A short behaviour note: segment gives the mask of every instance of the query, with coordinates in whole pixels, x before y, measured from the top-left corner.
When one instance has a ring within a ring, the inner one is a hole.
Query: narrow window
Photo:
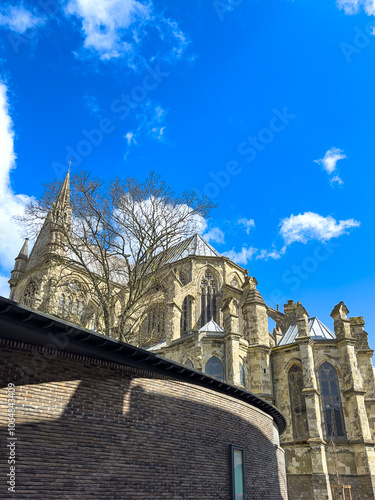
[[[231,492],[230,499],[233,500],[244,500],[246,497],[245,465],[245,452],[244,448],[234,445],[230,445],[229,450],[230,448],[230,494]]]
[[[243,386],[245,386],[245,378],[244,365],[240,362],[239,361],[239,366],[240,384]]]
[[[326,429],[327,438],[329,439],[335,437],[345,437],[345,432],[342,411],[340,392],[336,370],[330,363],[326,362],[320,366],[319,375],[323,407],[323,411]]]
[[[181,335],[189,333],[191,329],[191,324],[192,318],[191,320],[192,312],[192,299],[190,296],[186,296],[184,300],[182,305],[182,309],[180,325],[180,331]]]
[[[223,364],[220,360],[220,359],[215,356],[212,356],[207,362],[205,368],[205,373],[208,375],[215,377],[219,379],[224,380],[224,368]]]
[[[290,404],[292,417],[293,435],[294,440],[304,440],[308,439],[308,427],[306,405],[305,398],[302,391],[304,387],[302,370],[298,365],[293,365],[288,372],[288,380]]]
[[[201,296],[201,326],[203,326],[212,319],[216,322],[218,322],[217,311],[216,288],[216,284],[215,281],[209,271],[206,271],[205,275],[200,284]]]

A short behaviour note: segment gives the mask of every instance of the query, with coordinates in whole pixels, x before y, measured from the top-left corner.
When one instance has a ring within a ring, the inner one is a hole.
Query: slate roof
[[[334,333],[326,326],[316,317],[313,317],[308,319],[311,338],[316,341],[319,340],[331,340],[336,338]],[[298,334],[297,323],[292,323],[288,328],[278,344],[278,346],[288,345],[294,342]]]
[[[218,333],[224,333],[224,330],[213,320],[211,320],[201,328],[200,327],[199,332]]]

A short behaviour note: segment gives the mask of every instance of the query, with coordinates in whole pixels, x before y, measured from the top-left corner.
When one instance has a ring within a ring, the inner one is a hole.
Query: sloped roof
[[[334,333],[326,326],[316,317],[313,317],[308,319],[310,334],[312,339],[316,341],[321,340],[331,340],[336,338]],[[278,346],[288,345],[294,342],[298,334],[298,329],[296,323],[292,323],[288,328],[278,344]]]
[[[214,249],[203,237],[198,234],[196,234],[181,242],[167,250],[163,256],[163,259],[166,264],[176,262],[190,256],[220,257],[222,255]]]
[[[201,328],[200,327],[199,332],[218,333],[224,333],[224,330],[213,320],[211,320]]]

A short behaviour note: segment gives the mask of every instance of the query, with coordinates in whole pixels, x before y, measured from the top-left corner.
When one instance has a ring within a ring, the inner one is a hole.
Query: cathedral
[[[164,256],[162,288],[154,292],[162,295],[164,306],[160,311],[152,309],[134,335],[134,343],[153,353],[246,390],[277,407],[286,418],[287,428],[280,437],[285,456],[289,500],[375,500],[375,381],[372,360],[373,351],[369,345],[363,317],[348,317],[349,310],[343,302],[331,305],[332,329],[325,325],[319,318],[310,315],[301,303],[288,300],[282,311],[268,306],[263,299],[256,278],[249,276],[248,271],[216,251],[202,236],[196,234],[168,250]],[[54,272],[51,257],[56,248],[56,237],[47,219],[29,255],[27,239],[16,259],[10,280],[10,299],[33,309],[72,321],[76,319],[89,330],[96,327],[87,313],[88,298],[73,281],[61,292],[52,293],[49,284]],[[69,174],[54,205],[69,219],[71,215],[69,204]],[[269,331],[269,317],[277,324],[273,331]]]

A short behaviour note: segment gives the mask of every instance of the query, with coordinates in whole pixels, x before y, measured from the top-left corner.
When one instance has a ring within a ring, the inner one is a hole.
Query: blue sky
[[[7,295],[7,278],[22,241],[11,217],[21,211],[28,198],[42,194],[43,183],[65,174],[67,161],[72,156],[72,171],[88,170],[107,179],[116,175],[143,178],[153,169],[178,191],[195,188],[218,204],[203,232],[215,247],[246,268],[259,281],[258,288],[269,305],[284,304],[287,299],[300,300],[311,316],[317,316],[332,329],[330,311],[342,299],[353,316],[364,315],[372,347],[375,343],[374,289],[375,265],[373,257],[375,154],[373,144],[375,101],[373,95],[375,71],[374,0],[264,0],[150,1],[124,0],[45,0],[16,2],[2,2],[0,9],[0,276],[0,293]]]

